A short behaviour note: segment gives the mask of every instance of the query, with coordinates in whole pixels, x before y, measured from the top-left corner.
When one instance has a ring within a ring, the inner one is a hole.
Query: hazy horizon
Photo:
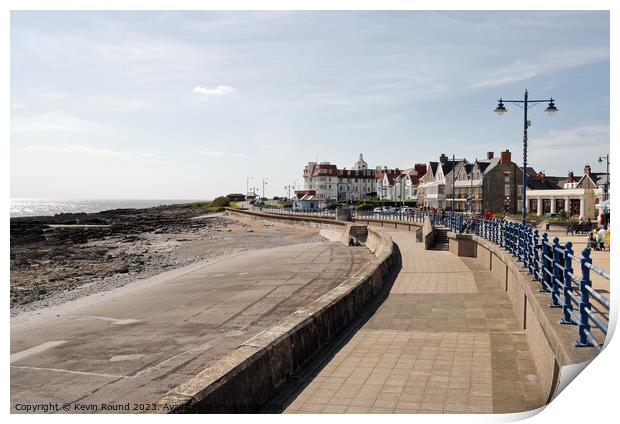
[[[370,166],[406,167],[436,159],[441,153],[474,159],[509,148],[517,165],[522,157],[522,110],[507,103],[510,112],[499,118],[493,111],[499,98],[521,98],[526,87],[532,98],[556,97],[560,113],[548,117],[540,104],[530,112],[529,165],[550,175],[582,174],[586,161],[598,172],[605,168],[595,160],[609,152],[610,63],[609,11],[547,12],[385,12],[250,12],[12,11],[11,20],[11,197],[38,199],[209,199],[221,194],[246,192],[246,177],[253,177],[249,184],[262,192],[261,178],[267,178],[266,196],[283,196],[287,184],[303,185],[302,170],[307,161],[328,161],[349,169],[361,152]]]

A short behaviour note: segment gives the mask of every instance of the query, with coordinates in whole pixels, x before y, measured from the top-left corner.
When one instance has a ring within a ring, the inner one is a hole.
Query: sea
[[[89,199],[67,200],[39,199],[23,198],[11,198],[10,207],[10,217],[39,216],[50,216],[61,213],[79,213],[81,212],[90,213],[122,208],[145,208],[163,205],[189,203],[202,200],[194,199]]]

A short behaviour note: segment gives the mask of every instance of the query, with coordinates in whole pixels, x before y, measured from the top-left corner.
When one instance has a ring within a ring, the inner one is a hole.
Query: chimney
[[[440,157],[440,163],[442,163],[442,164],[447,162],[448,158],[445,154],[442,153]]]
[[[511,153],[507,148],[505,151],[501,152],[501,156],[500,163],[504,164],[507,163],[511,163]]]
[[[573,171],[569,171],[568,176],[568,181],[569,183],[573,183],[574,181],[574,175]]]
[[[487,160],[489,160],[493,159],[494,155],[494,152],[490,151],[488,152],[487,153]]]
[[[586,164],[584,168],[584,174],[586,175],[590,175],[591,172],[591,168],[589,164]]]
[[[545,180],[545,175],[544,171],[539,171],[538,176],[541,182],[544,182]]]

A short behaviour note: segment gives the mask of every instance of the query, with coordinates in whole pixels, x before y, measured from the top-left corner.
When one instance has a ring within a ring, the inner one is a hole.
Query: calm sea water
[[[10,217],[31,216],[49,216],[61,213],[75,213],[84,212],[89,213],[112,209],[127,208],[144,208],[165,205],[194,202],[199,200],[185,199],[95,199],[73,200],[30,199],[23,198],[11,198],[10,209]]]

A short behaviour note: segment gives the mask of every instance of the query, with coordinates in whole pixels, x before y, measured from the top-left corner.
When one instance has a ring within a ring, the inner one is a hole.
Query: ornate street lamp
[[[555,105],[555,98],[534,100],[528,99],[528,92],[526,89],[524,95],[524,100],[505,100],[505,102],[514,104],[524,109],[523,150],[523,166],[522,171],[523,175],[522,200],[522,220],[523,224],[526,224],[526,213],[527,215],[526,198],[527,172],[527,151],[528,129],[530,123],[527,118],[528,109],[540,103],[548,103],[548,107],[544,111],[550,114],[553,114],[559,111]],[[498,106],[494,111],[500,115],[504,114],[507,110],[504,105],[504,101],[501,97],[498,101]]]
[[[605,159],[606,165],[606,182],[604,188],[604,199],[606,202],[609,198],[609,186],[610,182],[609,165],[610,165],[609,158],[609,154],[607,154],[604,156],[599,157],[598,161],[599,163],[603,163],[604,158]],[[607,211],[603,210],[603,211],[605,215],[605,219],[604,228],[607,229],[608,227],[608,215]]]

